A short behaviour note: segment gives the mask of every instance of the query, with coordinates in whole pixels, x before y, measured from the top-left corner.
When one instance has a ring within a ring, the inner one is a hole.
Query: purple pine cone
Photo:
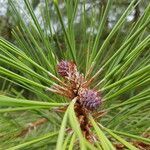
[[[82,106],[90,110],[96,109],[101,103],[101,98],[98,93],[99,92],[93,91],[95,90],[85,89],[81,89],[83,90],[79,92],[80,102]]]
[[[63,61],[59,62],[58,67],[58,73],[63,77],[67,77],[71,74],[75,72],[76,72],[76,65],[71,61],[67,61],[61,60]]]

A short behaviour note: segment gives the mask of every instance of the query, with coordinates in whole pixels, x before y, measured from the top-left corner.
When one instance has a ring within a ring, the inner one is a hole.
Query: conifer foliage
[[[150,91],[149,87],[150,79],[150,52],[149,54],[150,40],[149,28],[150,22],[150,4],[144,6],[145,0],[130,0],[125,10],[121,9],[119,14],[116,18],[115,22],[112,23],[110,18],[116,1],[112,0],[102,1],[98,4],[97,1],[68,0],[62,1],[52,0],[44,0],[39,7],[40,17],[36,15],[36,11],[29,0],[23,0],[24,9],[20,9],[20,4],[15,0],[9,0],[11,15],[14,26],[12,34],[14,40],[10,41],[0,37],[0,84],[0,124],[0,149],[17,150],[17,149],[26,150],[47,150],[51,149],[62,150],[75,150],[79,149],[84,150],[114,150],[118,149],[143,150],[147,150],[150,148],[149,121],[150,115],[149,111],[150,97]],[[127,19],[130,15],[134,15],[132,20]],[[136,8],[143,6],[141,10]],[[134,13],[138,10],[139,14]],[[23,14],[24,10],[27,13]]]

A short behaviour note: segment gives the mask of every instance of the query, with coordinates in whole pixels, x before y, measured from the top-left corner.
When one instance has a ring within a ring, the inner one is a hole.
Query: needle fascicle
[[[67,85],[62,81],[54,75],[52,73],[48,72],[48,75],[52,78],[57,81],[61,84],[67,87]]]

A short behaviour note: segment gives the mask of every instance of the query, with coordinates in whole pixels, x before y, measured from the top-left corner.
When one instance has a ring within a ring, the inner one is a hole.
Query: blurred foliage
[[[87,32],[89,32],[90,28],[90,22],[91,18],[96,20],[95,21],[95,30],[99,23],[98,21],[101,16],[100,15],[101,11],[106,7],[107,1],[108,0],[88,0],[86,1],[82,0],[79,2],[79,6],[80,10],[77,15],[75,22],[78,24],[78,28],[76,28],[78,35],[83,32],[80,24],[83,22],[81,21],[83,16],[82,11],[84,3],[85,3],[85,10],[87,14],[85,15],[86,19]],[[13,41],[14,39],[11,33],[12,28],[18,24],[12,19],[11,10],[9,6],[9,0],[7,3],[5,0],[5,5],[3,5],[3,0],[1,0],[0,3],[0,9],[3,8],[3,10],[0,10],[6,12],[0,14],[0,36],[1,36],[9,40]],[[105,38],[109,33],[109,32],[116,22],[122,13],[132,0],[114,0],[112,8],[109,13],[105,30],[103,37]],[[149,0],[145,0],[140,3],[137,6],[127,19],[128,23],[122,30],[122,33],[125,34],[129,27],[130,28],[131,23],[136,21],[144,10],[145,6],[147,6],[149,2]],[[61,39],[63,39],[61,35],[62,30],[57,18],[56,17],[56,12],[52,3],[54,2],[50,2],[49,5],[50,17],[51,21],[54,25],[54,29],[53,33],[55,38],[55,34],[59,34],[60,36],[60,43],[63,48],[63,40],[61,43]],[[30,0],[31,2],[36,15],[44,30],[44,22],[41,22],[41,13],[45,14],[44,9],[44,4],[43,0]],[[24,4],[22,1],[14,0],[14,4],[15,2],[17,7],[18,6],[19,11],[22,13],[22,17],[26,20],[29,16]],[[67,13],[65,7],[64,1],[59,1],[60,9],[65,22],[67,23],[66,21]],[[77,40],[77,41],[81,41],[80,37],[79,35]],[[96,17],[92,18],[93,12]],[[96,35],[96,29],[95,32],[94,32]],[[24,10],[21,9],[23,8]],[[93,10],[95,11],[90,11]]]

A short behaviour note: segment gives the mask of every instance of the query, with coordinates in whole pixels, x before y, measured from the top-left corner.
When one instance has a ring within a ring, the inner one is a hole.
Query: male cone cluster
[[[97,108],[98,108],[101,103],[101,98],[99,94],[96,90],[90,89],[90,88],[86,86],[86,82],[87,82],[82,74],[78,72],[77,67],[75,63],[71,61],[67,61],[63,60],[59,62],[58,67],[58,71],[59,75],[63,77],[69,86],[72,93],[72,97],[70,98],[74,98],[77,97],[78,99],[79,104],[84,108],[85,108],[89,110],[93,110]]]

